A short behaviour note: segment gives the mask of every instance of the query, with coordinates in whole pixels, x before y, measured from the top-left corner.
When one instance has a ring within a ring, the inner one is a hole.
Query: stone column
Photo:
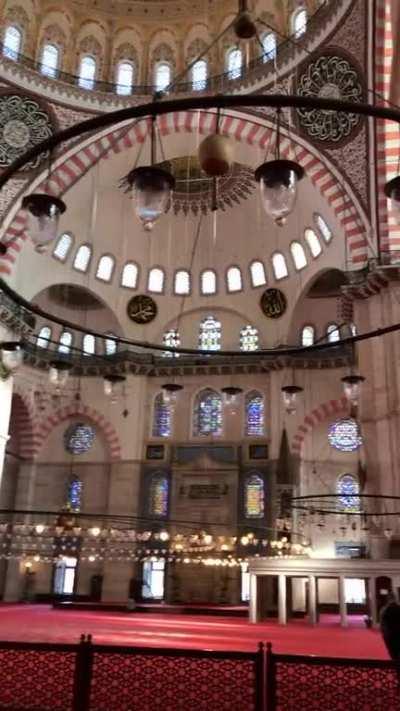
[[[285,625],[287,624],[287,578],[285,574],[280,574],[278,580],[278,613],[279,623]]]
[[[347,613],[347,609],[345,595],[345,579],[343,575],[340,575],[338,581],[339,602],[340,618],[340,623],[342,627],[348,627]]]
[[[102,595],[102,601],[109,602],[120,602],[127,603],[129,594],[129,582],[132,575],[132,563],[124,561],[105,561],[103,571],[104,576],[103,580]]]
[[[369,614],[372,620],[373,627],[378,625],[378,614],[376,596],[376,580],[375,576],[372,576],[367,579],[368,592]]]
[[[258,585],[257,576],[254,574],[250,574],[249,589],[249,620],[252,624],[258,622],[259,617],[258,602]]]
[[[309,621],[311,625],[317,625],[317,585],[316,576],[311,575],[308,577],[309,585],[308,603],[309,605]]]
[[[5,380],[0,379],[0,489],[1,487],[1,482],[2,478],[6,447],[9,437],[9,426],[11,410],[13,386],[13,378],[11,376]],[[1,339],[1,328],[0,330],[0,341]]]

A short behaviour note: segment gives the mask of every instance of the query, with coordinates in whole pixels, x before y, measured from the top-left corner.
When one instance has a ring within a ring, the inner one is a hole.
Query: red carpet
[[[341,629],[335,615],[322,615],[320,624],[312,629],[305,620],[293,620],[285,628],[274,621],[250,625],[246,619],[238,618],[156,614],[91,612],[55,610],[49,606],[37,605],[13,605],[1,604],[0,609],[0,640],[13,641],[54,642],[74,643],[78,641],[81,633],[92,634],[95,643],[160,647],[250,651],[255,650],[259,641],[271,641],[275,653],[310,654],[324,656],[388,659],[379,631],[366,629],[360,617],[351,617],[348,629]]]

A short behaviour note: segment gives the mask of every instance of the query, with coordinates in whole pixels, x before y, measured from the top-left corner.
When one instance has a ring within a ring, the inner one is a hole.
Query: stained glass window
[[[91,425],[77,421],[68,427],[64,434],[64,445],[67,452],[76,455],[84,454],[90,450],[93,444],[95,437],[95,430]]]
[[[252,437],[253,436],[263,436],[265,427],[264,416],[264,399],[261,393],[253,391],[246,395],[245,405],[246,419],[246,436]]]
[[[250,325],[248,325],[241,329],[240,334],[240,350],[245,351],[257,351],[259,343],[258,329]]]
[[[260,261],[255,261],[250,264],[250,273],[252,285],[253,287],[257,287],[262,286],[266,284],[266,277],[264,264]]]
[[[219,351],[221,347],[221,323],[212,316],[210,315],[205,318],[200,324],[199,339],[199,350]]]
[[[180,339],[180,335],[177,329],[170,329],[164,333],[163,338],[163,344],[169,347],[175,348],[179,347],[181,343]],[[163,357],[179,357],[180,353],[174,353],[167,351],[162,352]]]
[[[73,478],[68,487],[68,499],[67,503],[69,508],[73,511],[78,511],[81,509],[82,491],[83,486],[81,481],[77,478]]]
[[[154,401],[152,435],[154,437],[161,437],[165,438],[171,436],[172,420],[172,411],[170,403],[165,403],[163,393],[159,393],[156,397]]]
[[[245,485],[245,490],[244,494],[245,504],[245,517],[248,518],[259,519],[263,517],[264,513],[264,482],[260,475],[255,473],[246,478]]]
[[[168,500],[169,486],[168,477],[161,473],[156,473],[152,475],[149,491],[149,513],[153,516],[162,517],[166,517],[168,512]]]
[[[222,396],[217,392],[210,389],[206,389],[197,394],[194,410],[194,425],[193,430],[195,436],[207,436],[214,435],[218,436],[222,434],[223,414],[223,409]]]
[[[348,513],[360,511],[360,499],[359,495],[360,491],[359,480],[354,474],[344,474],[337,479],[337,492],[340,496],[339,501],[340,509]]]
[[[51,44],[45,44],[42,51],[41,61],[41,65],[40,70],[42,74],[51,78],[56,78],[59,62],[59,50],[55,45]]]
[[[130,95],[132,91],[132,88],[134,80],[134,67],[132,63],[127,61],[123,61],[119,63],[117,71],[117,85],[116,90],[118,95]]]
[[[20,30],[13,25],[7,27],[4,37],[3,46],[3,52],[4,56],[14,60],[18,59],[19,52],[21,51],[22,38],[22,34]]]
[[[192,68],[192,86],[193,90],[198,91],[202,91],[206,88],[207,82],[207,76],[208,70],[207,63],[204,59],[196,61]]]
[[[55,247],[53,251],[53,256],[57,259],[63,262],[66,260],[73,243],[73,239],[72,235],[68,233],[63,233],[59,238]]]
[[[358,422],[352,418],[344,418],[336,421],[329,426],[328,439],[331,446],[340,451],[345,452],[352,452],[359,449],[363,442],[362,436]]]
[[[49,326],[45,326],[43,327],[42,327],[37,337],[36,345],[41,348],[48,348],[49,344],[49,340],[51,339],[51,329]]]

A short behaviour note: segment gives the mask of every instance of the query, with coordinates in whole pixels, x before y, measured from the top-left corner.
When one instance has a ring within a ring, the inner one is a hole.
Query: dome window
[[[10,59],[16,60],[18,59],[22,44],[22,33],[15,25],[11,25],[6,28],[3,43],[3,55]]]

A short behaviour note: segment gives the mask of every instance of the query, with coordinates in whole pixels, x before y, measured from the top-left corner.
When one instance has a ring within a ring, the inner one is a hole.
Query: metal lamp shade
[[[28,234],[35,245],[37,251],[41,252],[45,250],[47,245],[55,239],[58,233],[59,219],[66,209],[65,203],[58,198],[45,194],[36,193],[24,197],[22,203],[22,207],[26,212],[27,223],[26,228]]]
[[[267,162],[258,167],[255,173],[255,178],[260,184],[260,192],[265,212],[270,217],[280,226],[284,225],[287,217],[293,210],[296,202],[297,194],[297,183],[304,177],[304,170],[300,165],[293,161],[279,159]]]
[[[172,191],[175,186],[175,179],[169,172],[160,168],[153,166],[135,168],[129,173],[126,179],[127,183],[134,189],[135,201],[135,210],[136,214],[146,231],[151,231],[156,221],[167,211]]]

